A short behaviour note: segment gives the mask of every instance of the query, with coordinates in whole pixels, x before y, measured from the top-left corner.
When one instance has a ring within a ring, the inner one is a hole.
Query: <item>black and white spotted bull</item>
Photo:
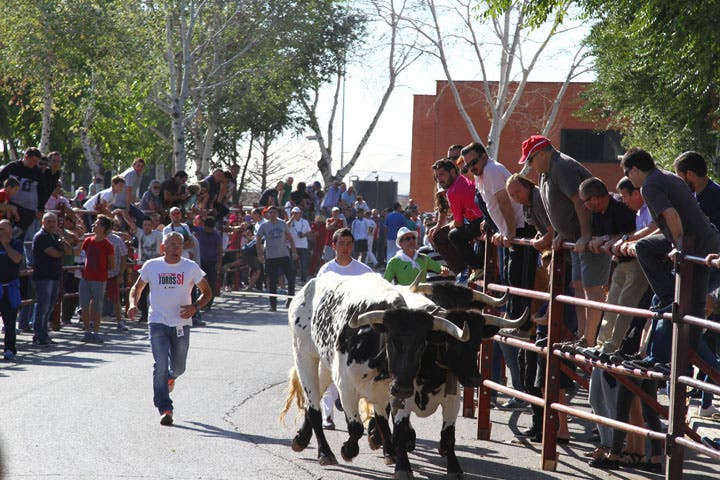
[[[477,365],[478,348],[482,340],[494,336],[500,327],[518,325],[526,321],[526,314],[518,320],[507,320],[481,312],[486,305],[497,306],[506,302],[507,296],[497,299],[450,282],[434,282],[430,284],[421,284],[413,291],[424,293],[438,306],[444,309],[443,317],[455,324],[469,326],[470,338],[468,342],[459,342],[448,335],[437,335],[424,351],[420,369],[415,377],[415,388],[412,396],[400,402],[394,415],[393,450],[395,457],[395,479],[409,479],[413,477],[407,453],[414,448],[415,435],[410,425],[410,413],[426,418],[441,409],[443,419],[438,452],[447,459],[446,470],[448,479],[460,479],[464,475],[455,453],[455,425],[462,402],[458,381],[465,387],[480,386],[481,380]],[[385,428],[382,421],[377,419],[378,428]],[[386,437],[388,432],[382,432],[382,437]]]
[[[293,449],[299,451],[306,448],[314,431],[318,444],[318,456],[322,465],[335,464],[336,460],[325,438],[321,423],[320,398],[330,381],[335,381],[344,407],[348,426],[349,440],[343,444],[341,452],[344,459],[350,460],[358,454],[358,441],[364,432],[357,408],[359,398],[363,397],[375,405],[387,405],[392,397],[405,400],[417,390],[416,378],[430,338],[440,334],[459,343],[468,341],[471,329],[466,325],[461,329],[444,318],[431,314],[438,307],[429,299],[404,287],[390,285],[377,275],[369,274],[358,277],[343,277],[327,274],[308,283],[290,304],[289,315],[295,360],[295,372],[291,375],[290,390],[285,412],[294,398],[305,408],[305,421],[293,441]],[[375,381],[377,371],[368,365],[383,348],[386,352],[390,379]],[[384,448],[389,446],[389,435],[385,435]],[[382,430],[389,431],[385,417]],[[384,332],[384,344],[379,332]],[[378,413],[382,418],[384,409]]]
[[[356,276],[343,276],[327,273],[307,283],[291,302],[288,313],[292,336],[295,374],[291,370],[290,392],[285,412],[294,398],[305,408],[304,423],[293,441],[293,450],[300,451],[307,447],[313,432],[318,443],[318,457],[322,466],[338,463],[326,440],[322,427],[320,399],[330,382],[335,381],[345,412],[349,438],[340,449],[343,459],[350,462],[359,452],[358,441],[363,435],[364,429],[358,410],[359,398],[364,397],[370,404],[387,405],[392,397],[406,398],[414,392],[414,381],[430,332],[441,331],[462,342],[469,338],[469,329],[461,329],[444,318],[431,314],[437,308],[423,295],[403,291],[385,281],[380,275],[372,273]],[[384,347],[387,355],[389,379],[374,381],[378,371],[367,366]],[[381,331],[386,339],[384,346],[381,340]]]

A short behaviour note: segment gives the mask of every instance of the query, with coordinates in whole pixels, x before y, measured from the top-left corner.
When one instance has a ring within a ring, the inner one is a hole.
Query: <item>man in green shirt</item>
[[[398,231],[396,243],[399,249],[396,254],[392,257],[388,263],[383,277],[388,281],[401,285],[411,285],[421,270],[440,273],[444,276],[449,275],[448,268],[439,264],[425,255],[417,252],[418,247],[417,242],[417,232],[409,229],[406,227],[401,227]]]

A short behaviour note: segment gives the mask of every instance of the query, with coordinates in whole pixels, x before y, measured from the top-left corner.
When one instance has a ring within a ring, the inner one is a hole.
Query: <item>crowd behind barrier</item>
[[[557,305],[566,304],[592,308],[650,319],[661,317],[673,322],[672,367],[668,374],[629,368],[609,362],[589,359],[582,355],[563,352],[553,347],[539,347],[534,343],[499,334],[493,340],[534,352],[547,358],[544,396],[540,397],[516,390],[488,379],[484,380],[478,396],[478,438],[488,439],[490,434],[489,390],[494,390],[544,408],[546,412],[542,440],[541,465],[544,470],[555,470],[557,463],[557,418],[555,412],[560,412],[613,428],[664,442],[668,456],[666,478],[678,479],[682,477],[684,456],[683,449],[688,448],[717,460],[720,456],[720,451],[704,445],[686,420],[688,411],[685,389],[676,386],[683,385],[719,394],[720,388],[715,384],[698,380],[681,372],[694,365],[700,372],[708,374],[716,384],[720,379],[720,373],[690,351],[687,328],[682,326],[693,325],[720,333],[720,323],[682,314],[690,290],[683,286],[691,283],[692,270],[686,267],[688,263],[705,263],[707,259],[685,254],[677,263],[676,299],[671,313],[658,313],[650,310],[587,300],[564,294],[566,251],[576,247],[572,242],[565,242],[562,250],[555,250],[551,266],[554,276],[550,293],[513,287],[495,283],[494,248],[487,248],[484,280],[477,282],[490,292],[506,292],[549,302],[549,345],[558,344],[562,337],[555,333],[564,329],[561,312]],[[657,431],[558,403],[559,373],[562,367],[561,359],[570,360],[589,374],[589,367],[601,369],[611,375],[663,418],[669,421],[667,432]],[[669,406],[662,405],[632,382],[627,377],[667,382],[671,387],[668,393]],[[479,357],[481,371],[490,372],[492,364],[492,342],[486,342]],[[465,389],[465,416],[473,416],[473,395],[473,389]],[[514,238],[513,245],[527,244],[530,239]],[[489,377],[487,372],[483,378]]]

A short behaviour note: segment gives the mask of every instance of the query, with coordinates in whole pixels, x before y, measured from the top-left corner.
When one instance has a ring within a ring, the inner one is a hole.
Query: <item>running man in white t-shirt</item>
[[[328,272],[333,272],[338,274],[347,276],[360,275],[367,273],[372,273],[372,269],[366,265],[356,260],[352,256],[354,242],[354,238],[349,228],[342,228],[334,232],[332,239],[332,247],[335,252],[335,258],[324,264],[319,270],[317,275],[318,277]],[[325,429],[334,430],[333,409],[339,397],[339,393],[334,383],[330,383],[321,400],[323,419],[323,426]]]
[[[150,288],[150,302],[148,321],[150,338],[154,361],[153,381],[154,403],[160,412],[162,425],[171,425],[173,421],[173,403],[168,394],[173,390],[176,378],[184,372],[189,345],[189,334],[193,315],[209,302],[212,296],[212,291],[201,268],[195,262],[182,257],[183,237],[179,232],[171,232],[164,236],[164,256],[148,260],[139,271],[139,278],[131,290],[128,317],[133,320],[138,310],[137,306],[142,292],[147,284]],[[191,293],[194,285],[200,289],[201,295],[195,303],[191,302]]]

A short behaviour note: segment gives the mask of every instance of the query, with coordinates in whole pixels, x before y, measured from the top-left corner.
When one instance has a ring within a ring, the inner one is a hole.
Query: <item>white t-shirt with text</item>
[[[173,264],[168,264],[163,257],[147,260],[139,271],[141,279],[148,284],[146,288],[150,288],[148,322],[153,323],[161,323],[173,327],[191,325],[192,318],[183,319],[180,315],[180,306],[192,304],[191,293],[195,285],[199,284],[206,274],[198,264],[193,261],[181,257],[180,262]]]

